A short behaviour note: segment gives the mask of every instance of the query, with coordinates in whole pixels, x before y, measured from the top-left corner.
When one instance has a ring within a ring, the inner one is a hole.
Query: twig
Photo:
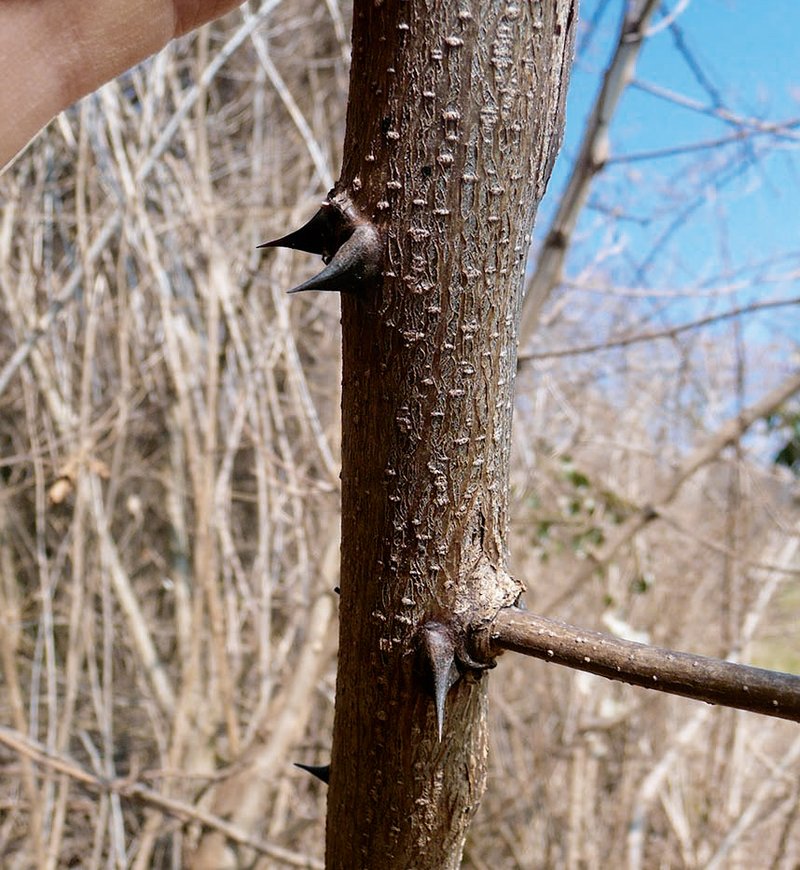
[[[24,363],[37,343],[52,327],[66,305],[74,299],[81,290],[85,266],[95,262],[101,254],[107,250],[109,241],[119,231],[125,211],[125,203],[119,203],[113,213],[105,217],[102,229],[89,249],[83,262],[77,264],[62,290],[20,343],[16,350],[0,372],[0,396],[4,392],[13,376]],[[255,14],[247,18],[215,56],[197,83],[189,89],[136,174],[136,184],[140,185],[147,178],[188,113],[229,58],[264,19],[271,12],[280,4],[281,0],[265,0]]]
[[[511,650],[616,680],[663,692],[794,721],[800,721],[800,676],[743,665],[714,658],[680,652],[625,640],[512,608],[500,610],[487,630],[490,646]]]
[[[536,333],[542,308],[559,280],[579,216],[587,199],[592,182],[605,165],[608,157],[610,124],[622,96],[633,77],[639,53],[646,38],[649,20],[658,5],[657,0],[645,0],[635,16],[626,16],[622,24],[613,57],[606,71],[602,87],[595,101],[572,173],[539,255],[534,273],[527,285],[521,320],[519,346],[523,351]]]
[[[266,39],[255,31],[252,35],[252,41],[261,64],[269,79],[296,127],[304,143],[321,181],[326,188],[332,188],[334,183],[333,175],[327,160],[308,123],[280,73],[269,55]]]
[[[662,159],[694,153],[704,150],[718,149],[733,144],[740,144],[745,141],[760,136],[773,135],[767,132],[740,129],[730,135],[689,143],[644,151],[634,152],[609,157],[606,162],[606,166]]]
[[[700,469],[716,458],[725,447],[737,441],[753,423],[765,417],[800,391],[800,369],[755,403],[729,419],[683,460],[670,480],[658,490],[652,502],[641,507],[610,535],[605,545],[598,551],[589,553],[589,558],[584,561],[569,580],[564,590],[541,609],[545,612],[550,612],[575,593],[592,575],[594,571],[611,561],[621,548],[649,523],[659,517],[661,511],[673,501],[684,484]]]
[[[678,17],[684,13],[691,0],[678,0],[674,8],[668,12],[665,12],[664,17],[656,24],[647,29],[646,37],[650,38],[668,27],[671,27]]]
[[[100,543],[101,558],[110,578],[114,592],[127,621],[127,626],[132,636],[132,646],[138,653],[144,674],[162,710],[169,714],[175,707],[175,695],[166,669],[161,661],[146,619],[121,560],[110,531],[108,518],[103,502],[100,482],[96,474],[90,473],[89,478],[89,495],[95,527]]]
[[[609,340],[605,342],[571,348],[566,348],[536,353],[519,354],[520,363],[526,361],[588,354],[655,340],[674,337],[684,332],[696,329],[728,319],[762,310],[796,305],[800,305],[800,296],[784,300],[774,300],[754,303],[661,330],[653,331]]]
[[[663,87],[641,80],[631,82],[631,87],[689,110],[715,118],[734,126],[771,134],[778,138],[785,138],[791,141],[800,141],[800,135],[792,130],[800,124],[800,119],[793,118],[777,122],[770,122],[756,118],[737,115],[722,106],[710,106]]]
[[[172,816],[188,822],[195,822],[220,832],[228,839],[293,866],[323,870],[324,866],[322,862],[308,856],[266,842],[250,835],[221,818],[180,800],[166,797],[138,782],[122,778],[108,780],[95,775],[87,770],[70,757],[48,751],[45,746],[11,729],[0,726],[0,742],[23,758],[27,758],[50,770],[64,774],[88,788],[105,794],[116,795],[156,808]]]

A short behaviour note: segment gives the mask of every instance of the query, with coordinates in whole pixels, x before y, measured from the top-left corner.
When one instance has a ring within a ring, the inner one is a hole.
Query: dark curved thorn
[[[451,633],[446,626],[436,622],[430,622],[422,627],[423,652],[427,665],[430,670],[437,720],[438,736],[440,743],[442,738],[446,695],[450,689],[458,680],[460,675],[455,660],[455,643]]]
[[[303,251],[314,254],[323,255],[330,247],[332,232],[329,214],[330,206],[326,203],[307,223],[297,230],[283,237],[258,245],[258,249],[270,247],[283,247]]]
[[[357,292],[378,274],[380,263],[378,236],[374,228],[368,224],[361,224],[355,228],[349,237],[336,252],[324,270],[302,284],[287,292],[296,293],[311,290],[343,292]]]
[[[306,771],[326,784],[329,784],[330,765],[318,766],[304,764],[295,762],[294,765],[295,766]]]

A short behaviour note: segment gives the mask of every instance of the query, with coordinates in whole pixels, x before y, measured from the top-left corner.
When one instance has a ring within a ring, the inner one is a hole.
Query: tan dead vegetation
[[[233,843],[254,867],[322,866],[325,788],[290,764],[327,762],[334,696],[338,551],[338,299],[284,295],[315,268],[311,258],[282,250],[259,256],[254,247],[308,217],[337,174],[346,100],[348,11],[336,5],[273,2],[231,17],[177,44],[60,117],[0,180],[0,836],[0,865],[7,867],[231,867]],[[516,434],[512,547],[516,572],[530,586],[529,605],[592,628],[639,631],[656,643],[773,666],[798,661],[798,511],[789,482],[764,466],[762,452],[728,446],[712,455],[647,526],[603,560],[603,547],[616,530],[668,484],[683,456],[712,437],[736,405],[731,362],[693,336],[680,346],[637,345],[591,362],[543,361],[522,376]],[[797,727],[637,690],[506,655],[492,676],[491,782],[468,843],[465,866],[499,868],[795,867],[800,860]],[[599,316],[622,322],[624,306],[583,295],[582,324],[551,308],[546,346],[583,343],[585,322]],[[686,398],[688,381],[704,399],[702,411]]]

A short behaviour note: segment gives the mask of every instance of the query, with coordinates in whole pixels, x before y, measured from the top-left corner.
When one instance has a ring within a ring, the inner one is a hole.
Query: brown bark
[[[382,272],[369,288],[343,298],[342,558],[339,665],[328,814],[327,864],[332,868],[459,867],[466,832],[485,786],[486,680],[460,656],[459,679],[448,695],[441,743],[419,640],[424,624],[441,623],[459,648],[464,623],[476,617],[490,617],[515,601],[521,587],[506,571],[507,481],[520,293],[533,220],[560,142],[575,15],[574,0],[518,5],[512,2],[363,0],[355,3],[351,87],[342,178],[336,188],[380,233]]]
[[[482,634],[482,641],[488,645],[487,655],[494,649],[506,649],[637,686],[793,721],[800,721],[800,676],[754,667],[720,659],[660,648],[585,629],[513,608],[500,612]]]

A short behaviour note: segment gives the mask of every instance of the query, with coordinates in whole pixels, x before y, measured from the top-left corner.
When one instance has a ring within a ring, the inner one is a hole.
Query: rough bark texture
[[[357,0],[354,12],[353,57],[343,172],[336,192],[350,198],[358,214],[379,228],[383,270],[373,285],[357,294],[343,294],[343,367],[342,554],[340,653],[328,815],[327,859],[329,868],[447,868],[459,866],[466,832],[484,787],[487,742],[485,678],[460,655],[460,678],[448,694],[442,739],[439,743],[430,679],[420,652],[421,627],[431,621],[445,625],[460,646],[463,625],[513,603],[522,588],[506,571],[507,485],[520,292],[533,221],[560,142],[575,15],[574,0],[523,3],[440,0]]]
[[[514,608],[501,610],[480,636],[480,641],[492,647],[511,650],[615,680],[659,691],[776,717],[800,722],[800,676],[741,664],[735,662],[651,646],[584,629]]]

